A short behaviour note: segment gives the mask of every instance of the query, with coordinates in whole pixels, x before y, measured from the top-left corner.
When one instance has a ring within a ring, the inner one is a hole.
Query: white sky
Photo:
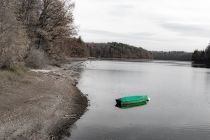
[[[79,35],[81,35],[84,41],[91,42],[108,42],[115,41],[143,47],[148,50],[160,50],[167,51],[171,50],[184,51],[192,51],[196,49],[204,49],[210,41],[210,0],[74,0],[76,6],[74,12],[75,23],[79,29]]]

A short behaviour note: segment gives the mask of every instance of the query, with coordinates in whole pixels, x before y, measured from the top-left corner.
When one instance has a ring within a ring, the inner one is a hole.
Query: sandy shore
[[[80,67],[80,61],[69,64],[62,65],[60,68],[50,67],[46,70],[37,70],[29,71],[22,75],[18,75],[7,71],[0,71],[0,135],[0,139],[11,140],[11,139],[20,140],[39,140],[60,139],[63,134],[68,135],[67,129],[83,114],[86,109],[87,105],[87,99],[76,87],[77,79],[79,75]]]

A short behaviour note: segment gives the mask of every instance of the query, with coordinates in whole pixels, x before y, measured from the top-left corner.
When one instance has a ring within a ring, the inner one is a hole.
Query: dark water
[[[168,62],[164,61],[146,62],[128,62],[106,61],[90,61],[92,62],[86,62],[86,67],[82,75],[78,86],[84,94],[88,94],[90,101],[90,106],[84,116],[78,121],[76,123],[71,130],[71,137],[65,139],[76,140],[157,140],[210,140],[210,69],[200,68],[192,68],[188,62]],[[130,95],[147,95],[152,99],[147,105],[139,107],[127,109],[120,109],[115,106],[115,98]]]

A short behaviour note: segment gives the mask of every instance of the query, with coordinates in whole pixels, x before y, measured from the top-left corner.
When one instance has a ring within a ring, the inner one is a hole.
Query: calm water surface
[[[210,140],[210,69],[200,68],[192,68],[188,62],[181,62],[171,61],[137,62],[100,61],[90,61],[86,63],[86,67],[81,76],[78,86],[83,93],[88,95],[90,102],[88,110],[82,118],[78,120],[71,130],[71,137],[63,139],[78,140],[159,140]],[[122,109],[115,107],[115,98],[131,95],[147,95],[152,99],[147,105],[128,109]]]

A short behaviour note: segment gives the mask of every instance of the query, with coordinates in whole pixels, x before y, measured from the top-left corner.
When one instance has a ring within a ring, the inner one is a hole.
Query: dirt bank
[[[75,76],[75,73],[79,70],[78,65],[79,62],[76,63],[63,65],[61,68],[50,67],[50,71],[29,71],[22,75],[18,75],[7,71],[0,71],[0,135],[0,139],[4,139],[9,140],[13,139],[20,140],[38,140],[59,139],[62,134],[67,132],[65,130],[78,119],[84,112],[86,108],[87,104],[87,98],[75,87],[76,77],[72,78],[71,74]]]

